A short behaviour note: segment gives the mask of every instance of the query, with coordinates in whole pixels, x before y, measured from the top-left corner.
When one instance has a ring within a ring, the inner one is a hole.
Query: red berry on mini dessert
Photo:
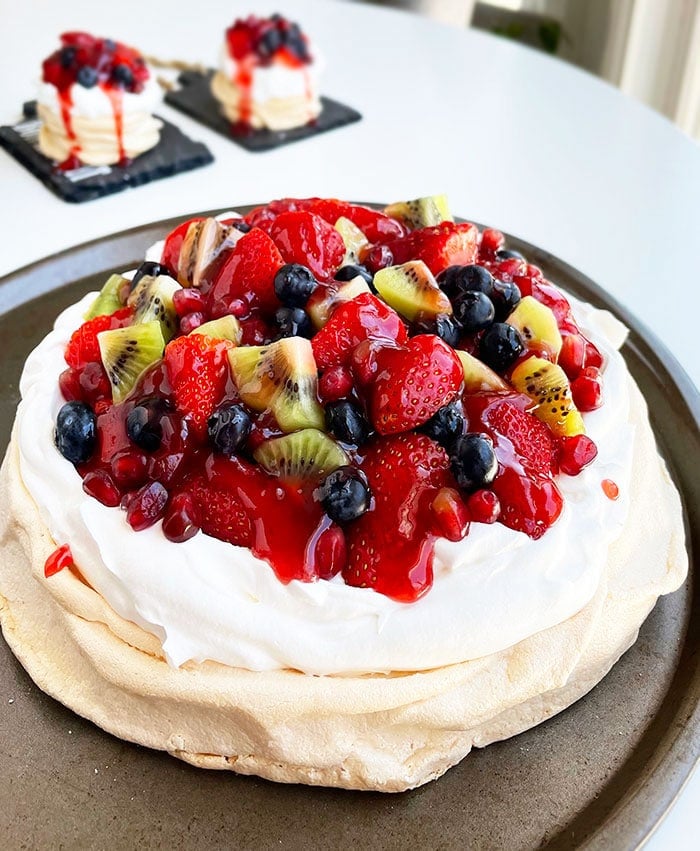
[[[395,311],[372,294],[364,294],[335,308],[327,323],[312,339],[312,347],[317,367],[320,371],[339,364],[348,364],[355,348],[365,340],[375,340],[401,344],[407,340],[406,326]]]
[[[83,323],[72,335],[65,352],[65,359],[69,366],[75,369],[83,369],[88,363],[93,362],[101,364],[101,357],[97,336],[100,332],[129,326],[133,317],[133,310],[127,306],[110,315],[98,316]]]
[[[560,471],[571,476],[576,476],[597,457],[597,448],[593,440],[584,434],[559,438],[559,453],[558,458]]]
[[[334,227],[319,216],[302,210],[280,214],[274,221],[268,231],[286,263],[297,263],[309,268],[317,280],[330,281],[342,262],[346,249],[340,233]]]
[[[385,347],[377,353],[377,375],[368,390],[370,418],[377,432],[382,435],[395,434],[415,428],[425,423],[442,407],[449,404],[458,394],[463,382],[463,371],[461,362],[452,348],[436,335],[418,335],[399,348]]]
[[[216,268],[213,272],[207,303],[209,316],[214,319],[228,314],[231,302],[237,299],[245,301],[250,307],[273,313],[281,305],[275,293],[274,284],[275,275],[284,263],[282,256],[270,237],[258,228],[253,228],[239,240],[233,250],[224,252],[212,266]]]
[[[588,412],[598,409],[602,404],[602,383],[599,370],[595,367],[585,367],[580,374],[571,384],[571,389],[572,397],[576,406],[581,411]]]
[[[191,336],[180,337],[170,342],[165,348],[165,363],[169,381],[172,388],[177,410],[188,419],[194,432],[202,441],[206,440],[208,419],[225,396],[230,373],[227,352],[231,347],[231,343],[227,341],[215,340],[205,335],[196,334]]]
[[[439,225],[419,229],[400,239],[389,242],[388,246],[393,255],[393,263],[399,264],[418,259],[426,263],[433,275],[437,275],[442,271],[452,265],[467,265],[475,263],[478,252],[478,230],[475,225],[468,223],[443,222]]]

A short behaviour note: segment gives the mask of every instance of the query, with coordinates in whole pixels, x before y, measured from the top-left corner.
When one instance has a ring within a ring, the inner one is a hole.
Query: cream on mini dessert
[[[151,114],[160,99],[159,87],[139,53],[132,48],[109,39],[97,38],[83,32],[72,32],[61,35],[61,47],[44,61],[42,78],[37,97],[38,115],[42,122],[38,145],[42,153],[68,169],[82,164],[94,166],[124,164],[153,147],[159,142],[161,122]]]
[[[28,360],[21,381],[22,398],[0,483],[6,513],[1,525],[0,614],[7,641],[41,687],[110,731],[200,765],[295,782],[399,792],[438,776],[475,747],[518,733],[568,706],[595,685],[630,644],[658,596],[676,589],[688,570],[680,502],[654,444],[644,402],[618,351],[626,331],[611,315],[562,295],[528,262],[505,251],[500,233],[442,221],[447,210],[439,197],[391,206],[388,215],[331,199],[276,201],[245,216],[187,221],[133,275],[113,276],[102,290],[66,310]],[[409,389],[423,367],[415,352],[430,344],[432,376],[409,394],[421,396],[397,408],[393,389],[375,393],[385,371]],[[259,394],[280,369],[288,375],[261,410]],[[139,377],[129,361],[148,352],[151,364]],[[313,378],[304,370],[308,351],[314,352]],[[487,329],[496,328],[498,348],[489,348]],[[301,263],[312,233],[319,242]],[[484,319],[486,300],[500,312]],[[444,383],[459,364],[457,384]],[[365,409],[367,434],[356,425]],[[430,475],[415,454],[430,459]]]
[[[220,68],[212,79],[212,91],[228,120],[235,125],[281,131],[305,125],[317,118],[322,108],[318,92],[318,78],[323,66],[320,58],[298,26],[276,14],[267,20],[252,16],[237,20],[226,32],[226,38],[222,46]]]

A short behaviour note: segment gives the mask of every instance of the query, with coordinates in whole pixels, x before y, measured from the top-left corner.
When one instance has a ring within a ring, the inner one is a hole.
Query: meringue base
[[[42,123],[39,134],[38,147],[45,156],[58,162],[64,162],[77,148],[77,156],[83,164],[94,166],[118,164],[125,155],[130,160],[158,145],[162,124],[158,119],[146,112],[125,112],[122,117],[122,147],[120,147],[113,116],[106,115],[89,118],[74,114],[70,119],[75,139],[68,138],[63,118],[45,105],[37,104],[37,111]]]
[[[309,94],[309,96],[294,96],[282,98],[272,98],[260,102],[253,100],[250,105],[250,114],[247,123],[255,129],[268,129],[274,131],[283,131],[306,125],[320,114],[322,106],[317,94]],[[235,124],[241,120],[241,91],[221,70],[213,76],[210,90],[221,106],[222,112],[231,123]]]
[[[630,378],[633,419],[637,427],[629,523],[610,551],[608,564],[595,596],[577,615],[496,654],[431,671],[395,675],[309,676],[291,670],[257,673],[209,662],[172,668],[165,661],[159,639],[122,618],[70,568],[45,579],[44,562],[56,547],[20,477],[16,439],[12,440],[0,474],[0,493],[3,509],[0,526],[0,618],[7,643],[40,688],[115,736],[164,751],[194,765],[258,775],[274,781],[396,792],[415,787],[440,776],[472,750],[519,733],[563,710],[595,686],[636,638],[639,628],[659,596],[678,588],[688,571],[680,500],[656,449],[642,396]]]

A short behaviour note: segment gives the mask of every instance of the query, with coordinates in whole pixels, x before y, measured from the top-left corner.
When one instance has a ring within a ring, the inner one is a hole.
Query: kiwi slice
[[[446,195],[437,195],[424,197],[408,201],[397,202],[386,207],[384,212],[388,215],[401,221],[411,229],[434,226],[444,221],[453,221]]]
[[[374,285],[378,292],[386,302],[409,321],[413,321],[418,314],[433,316],[441,314],[452,315],[452,306],[448,297],[440,288],[430,270],[422,260],[414,260],[400,265],[387,267],[378,271],[374,278]]]
[[[288,480],[309,480],[316,481],[339,467],[350,463],[348,456],[337,443],[317,428],[306,428],[296,432],[264,441],[254,452],[254,458],[265,470],[268,474]]]
[[[106,281],[95,300],[86,314],[84,319],[88,320],[103,315],[109,315],[120,309],[123,305],[119,298],[119,293],[122,287],[129,282],[123,276],[116,274],[112,274]]]
[[[585,428],[582,417],[575,405],[571,396],[569,380],[561,367],[537,356],[531,356],[519,364],[511,373],[511,383],[515,389],[528,395],[537,403],[532,413],[549,426],[555,436],[570,436],[585,433]]]
[[[239,239],[243,237],[243,232],[229,225],[225,225],[214,218],[207,218],[189,224],[179,255],[177,274],[178,279],[184,286],[200,287],[202,275],[207,268],[225,249],[233,248]]]
[[[227,315],[205,323],[191,331],[191,334],[205,335],[218,340],[228,340],[233,342],[237,345],[241,342],[242,330],[240,324],[235,316],[231,315]]]
[[[115,403],[122,401],[132,389],[145,369],[162,358],[165,346],[161,323],[155,320],[118,329],[102,331],[97,336],[102,362],[112,387],[112,396]]]
[[[551,353],[553,361],[557,359],[562,346],[562,338],[555,315],[550,308],[531,296],[524,296],[508,317],[506,322],[517,329],[528,348],[544,348]]]
[[[339,286],[317,287],[308,302],[306,308],[316,329],[322,328],[328,320],[332,312],[338,305],[351,300],[362,294],[372,293],[370,287],[361,275],[357,276]]]
[[[464,373],[464,387],[466,393],[474,393],[487,390],[506,391],[510,389],[508,384],[495,372],[482,361],[465,351],[456,350],[457,355],[461,361]]]
[[[251,408],[260,412],[269,409],[273,412],[281,429],[286,432],[309,427],[322,429],[324,424],[324,412],[317,400],[317,369],[310,340],[295,336],[285,338],[264,347],[245,346],[230,349],[228,355],[233,376],[236,382],[241,399]]]
[[[155,277],[147,275],[141,278],[127,299],[127,304],[135,309],[134,323],[144,323],[156,320],[160,322],[164,338],[167,342],[173,337],[177,329],[177,315],[173,302],[173,294],[181,288],[179,284],[167,275],[159,275]]]
[[[345,217],[340,217],[335,224],[335,228],[340,234],[343,240],[346,250],[341,266],[352,265],[358,264],[360,255],[362,249],[369,245],[367,238],[361,229],[356,226],[351,220]]]

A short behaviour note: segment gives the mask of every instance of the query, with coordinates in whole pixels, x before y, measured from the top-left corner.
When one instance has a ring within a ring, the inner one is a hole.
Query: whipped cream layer
[[[89,89],[75,82],[70,88],[71,108],[71,115],[86,118],[112,117],[114,113],[112,100],[100,85],[95,85]],[[126,115],[137,112],[151,113],[161,101],[161,90],[152,73],[139,93],[135,93],[120,89],[122,113]],[[61,100],[58,90],[53,84],[41,81],[37,94],[37,103],[45,106],[55,113],[61,114]]]
[[[594,340],[604,354],[605,404],[597,411],[584,415],[587,431],[599,447],[598,459],[578,477],[559,476],[558,482],[566,502],[561,518],[538,542],[503,526],[474,524],[463,542],[436,542],[434,587],[414,604],[398,603],[369,589],[347,587],[339,576],[331,581],[280,583],[270,566],[249,552],[200,533],[182,545],[167,541],[158,524],[142,532],[132,532],[121,510],[103,506],[83,492],[80,476],[53,446],[54,418],[63,403],[57,379],[66,366],[62,354],[73,330],[79,326],[96,293],[91,294],[59,315],[54,329],[29,356],[20,383],[22,397],[17,420],[21,475],[57,545],[68,543],[83,575],[120,615],[159,637],[170,665],[211,660],[250,670],[296,669],[309,674],[335,675],[425,670],[481,657],[506,648],[577,613],[593,597],[607,561],[609,546],[621,533],[627,518],[634,435],[630,420],[629,375],[618,350],[626,331],[612,316],[571,299],[582,331]],[[619,486],[620,498],[614,503],[605,496],[600,483],[609,477]]]

